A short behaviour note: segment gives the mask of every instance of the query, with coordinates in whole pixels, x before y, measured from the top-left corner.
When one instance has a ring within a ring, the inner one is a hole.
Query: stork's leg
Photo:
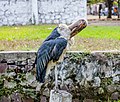
[[[55,90],[59,89],[58,88],[58,75],[57,66],[55,66]]]
[[[63,74],[64,62],[62,62],[61,69],[61,74],[60,74],[62,82],[62,87],[64,84],[64,75]]]
[[[61,74],[62,83],[62,87],[64,84],[64,78],[63,73],[64,63],[62,63],[62,69],[61,67],[62,76]]]

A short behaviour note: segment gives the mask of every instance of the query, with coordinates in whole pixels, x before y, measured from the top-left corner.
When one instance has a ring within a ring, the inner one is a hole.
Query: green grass
[[[3,27],[0,27],[0,40],[11,40],[9,41],[18,40],[32,40],[41,39],[45,39],[56,26],[57,25],[43,25],[35,26],[31,25],[33,26],[21,26],[5,27],[7,26]],[[77,35],[84,38],[97,38],[104,39],[102,38],[111,39],[116,39],[120,40],[120,26],[88,26],[87,28]]]
[[[3,26],[5,27],[0,27],[0,40],[11,40],[9,41],[18,40],[24,40],[28,39],[26,40],[44,39],[49,35],[52,29],[54,29],[55,25],[42,25],[36,26],[30,25],[32,26],[13,26],[9,27]]]
[[[115,39],[120,40],[120,26],[89,26],[78,35],[85,38],[96,38],[105,39],[103,38],[108,39]]]
[[[0,49],[1,51],[6,50],[36,50],[39,48],[43,41],[51,32],[57,25],[39,25],[37,26],[31,25],[27,26],[14,26],[8,27],[6,26],[0,27]],[[86,28],[77,35],[75,37],[75,43],[72,49],[73,50],[94,51],[92,50],[120,50],[120,26],[89,26]]]

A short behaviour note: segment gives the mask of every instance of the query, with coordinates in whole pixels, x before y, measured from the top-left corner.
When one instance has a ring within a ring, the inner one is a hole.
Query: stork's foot
[[[55,88],[53,92],[54,93],[59,93],[60,90],[57,88]]]
[[[45,78],[45,80],[48,80],[48,75],[46,75]]]
[[[60,90],[64,90],[69,91],[70,89],[66,86],[68,85],[61,85],[60,88]]]
[[[50,74],[49,74],[45,76],[45,80],[50,81],[51,79]]]
[[[59,87],[58,86],[54,86],[53,90],[56,92],[60,91],[59,90]]]

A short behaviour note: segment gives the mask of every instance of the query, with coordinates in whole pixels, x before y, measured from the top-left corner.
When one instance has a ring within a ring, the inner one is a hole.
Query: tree
[[[120,18],[120,0],[118,0],[118,18]]]
[[[104,2],[102,1],[106,2],[106,3],[108,7],[108,14],[107,18],[112,18],[111,14],[112,16],[112,7],[113,3],[112,5],[113,1],[114,0],[88,0],[88,3],[93,4],[93,3]]]
[[[106,0],[87,0],[88,3],[92,4],[105,1]]]
[[[111,0],[107,0],[108,10],[108,14],[107,18],[112,18],[112,15],[111,17],[112,13],[112,5],[113,1]]]

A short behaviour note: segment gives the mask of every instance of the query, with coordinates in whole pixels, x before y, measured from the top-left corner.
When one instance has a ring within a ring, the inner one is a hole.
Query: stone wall
[[[38,3],[39,7],[39,22],[44,23],[68,23],[68,24],[73,22],[73,20],[80,18],[86,18],[86,0],[40,0],[39,5]]]
[[[5,25],[23,25],[30,24],[31,20],[31,1],[27,0],[17,0],[19,1],[15,0],[0,0],[0,26]]]
[[[58,81],[59,89],[64,90],[71,93],[72,95],[73,102],[109,102],[114,101],[119,102],[120,100],[120,52],[94,52],[90,53],[76,52],[68,52],[66,55],[62,64],[58,64]],[[29,102],[26,100],[28,100],[32,102],[38,102],[40,99],[40,102],[46,102],[49,100],[50,94],[50,90],[54,88],[55,84],[54,79],[55,81],[54,74],[54,68],[51,72],[48,78],[44,84],[42,84],[38,83],[35,79],[35,72],[33,68],[34,61],[36,52],[32,51],[34,52],[1,52],[0,55],[0,72],[3,74],[0,74],[0,94],[1,100],[0,102],[7,102],[4,100],[9,100],[9,102]],[[12,101],[14,100],[20,100],[18,101]],[[63,78],[63,83],[62,81]]]
[[[70,23],[74,20],[78,18],[85,18],[86,16],[86,0],[38,0],[38,23],[40,24],[43,23]],[[37,18],[37,17],[32,17],[35,16],[31,13],[35,11],[32,10],[32,0],[0,0],[0,26],[7,25],[23,25],[35,23],[33,18]]]

